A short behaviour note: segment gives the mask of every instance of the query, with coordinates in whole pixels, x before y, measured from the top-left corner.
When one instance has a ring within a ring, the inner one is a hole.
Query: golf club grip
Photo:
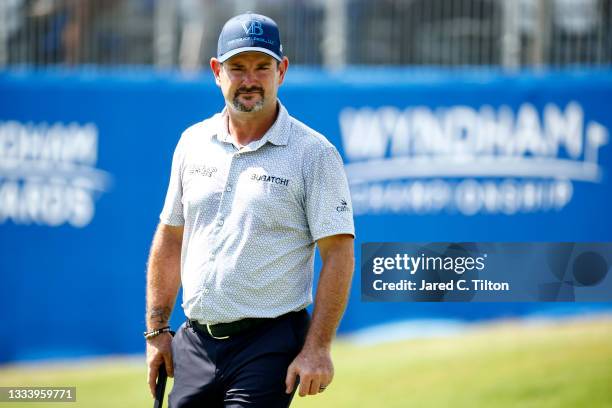
[[[159,368],[159,370],[156,388],[155,395],[154,408],[163,408],[163,402],[165,390],[167,379],[167,374],[165,366],[165,362],[162,362]]]

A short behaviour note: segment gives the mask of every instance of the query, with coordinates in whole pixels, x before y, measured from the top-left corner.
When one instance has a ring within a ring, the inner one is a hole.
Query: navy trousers
[[[288,366],[302,349],[310,319],[306,310],[290,313],[264,323],[252,329],[226,339],[216,339],[184,324],[178,330],[172,342],[172,347],[174,366],[174,385],[169,397],[169,408],[183,408],[190,407],[213,408],[263,407],[267,408],[286,407],[290,405],[293,395],[285,393],[285,380]]]

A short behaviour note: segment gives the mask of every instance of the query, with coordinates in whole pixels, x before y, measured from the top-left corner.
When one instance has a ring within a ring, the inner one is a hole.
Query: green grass
[[[292,407],[497,407],[556,407],[612,407],[612,319],[599,318],[595,320],[569,321],[537,326],[509,322],[483,326],[462,335],[441,339],[408,341],[372,346],[359,346],[338,342],[333,351],[336,368],[335,379],[326,392],[317,396],[302,398],[296,395]],[[68,365],[16,366],[0,368],[0,386],[77,386],[77,403],[52,403],[52,407],[148,407],[153,405],[146,386],[146,372],[143,359],[139,361],[132,359],[100,360]],[[13,405],[21,408],[48,406],[40,403],[21,403]],[[0,402],[0,408],[9,405]]]

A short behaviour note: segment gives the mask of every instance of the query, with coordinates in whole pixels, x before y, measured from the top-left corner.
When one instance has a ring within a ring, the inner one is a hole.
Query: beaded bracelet
[[[170,332],[171,332],[170,326],[165,326],[165,327],[148,332],[144,332],[144,336],[147,340],[155,337],[163,333]]]

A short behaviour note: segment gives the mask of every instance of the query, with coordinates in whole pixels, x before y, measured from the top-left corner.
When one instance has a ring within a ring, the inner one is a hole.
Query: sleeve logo
[[[350,212],[350,209],[346,200],[345,199],[341,199],[340,201],[340,205],[336,207],[336,211],[341,212]]]

